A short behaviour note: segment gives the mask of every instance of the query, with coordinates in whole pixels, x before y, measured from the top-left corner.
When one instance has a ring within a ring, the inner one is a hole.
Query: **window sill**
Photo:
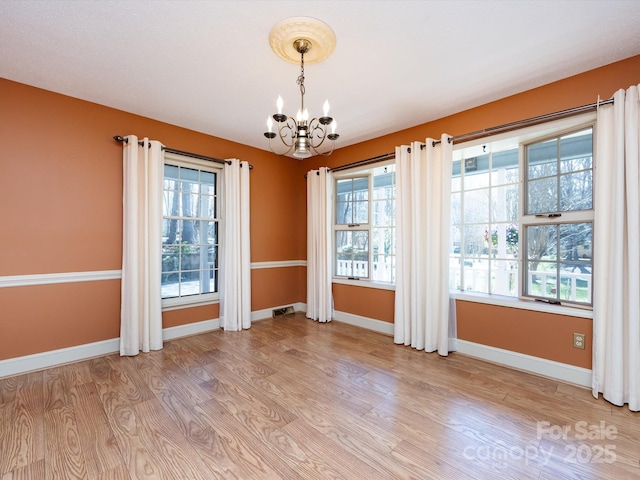
[[[162,300],[162,312],[168,311],[211,305],[219,303],[219,297],[213,298],[199,299],[179,298]]]
[[[560,315],[593,319],[593,310],[577,307],[572,307],[564,305],[555,305],[537,301],[496,295],[477,293],[454,291],[450,291],[450,298],[459,300],[486,304],[519,309],[536,311]]]
[[[366,279],[360,280],[351,280],[344,278],[338,278],[334,277],[332,280],[332,283],[337,284],[348,285],[369,288],[395,291],[395,284],[379,282],[374,282]]]

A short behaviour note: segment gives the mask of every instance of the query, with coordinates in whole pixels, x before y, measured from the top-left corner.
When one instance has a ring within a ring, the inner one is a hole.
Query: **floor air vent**
[[[272,310],[272,317],[276,317],[285,315],[292,314],[294,313],[294,309],[293,306],[289,306],[285,307]]]

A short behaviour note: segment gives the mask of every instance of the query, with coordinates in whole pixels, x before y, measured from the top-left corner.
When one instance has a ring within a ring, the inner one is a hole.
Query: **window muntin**
[[[366,168],[344,176],[336,176],[335,185],[334,218],[334,277],[390,283],[395,282],[395,164],[391,163],[383,166]]]
[[[452,185],[452,217],[450,259],[450,288],[469,291],[538,298],[547,301],[588,305],[592,304],[593,158],[593,125],[577,126],[587,118],[574,119],[516,132],[511,138],[503,134],[485,143],[459,147],[454,153]]]
[[[161,294],[163,299],[183,299],[188,298],[193,301],[200,301],[217,298],[219,271],[218,261],[219,237],[219,193],[220,169],[212,166],[203,166],[179,156],[165,157],[163,200],[162,266]]]

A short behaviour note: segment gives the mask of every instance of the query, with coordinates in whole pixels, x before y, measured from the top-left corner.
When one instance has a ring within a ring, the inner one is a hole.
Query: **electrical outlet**
[[[576,348],[581,349],[585,349],[585,334],[579,333],[574,333],[573,336],[573,347]]]

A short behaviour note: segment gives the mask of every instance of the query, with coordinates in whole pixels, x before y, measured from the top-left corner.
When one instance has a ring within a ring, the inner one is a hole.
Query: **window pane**
[[[453,224],[460,224],[461,222],[462,207],[461,202],[461,195],[458,191],[458,193],[452,193],[451,202],[451,220]]]
[[[336,202],[336,223],[342,225],[353,223],[353,216],[351,207],[351,203],[345,202]]]
[[[386,282],[390,282],[394,281],[395,257],[393,249],[393,237],[395,234],[395,228],[374,228],[372,231],[372,251],[373,259],[371,275],[372,280]]]
[[[489,218],[489,189],[483,189],[481,190],[476,190],[464,193],[464,223],[473,223],[488,222]]]
[[[491,157],[492,171],[492,176],[491,181],[492,185],[501,185],[509,183],[519,183],[519,148],[509,148],[511,149],[493,152]]]
[[[164,174],[165,182],[175,183],[170,180],[172,179],[177,180],[179,179],[179,167],[171,165],[166,165],[165,163],[164,168]],[[173,187],[174,189],[177,187]]]
[[[216,180],[216,174],[211,172],[201,171],[200,176],[201,187],[204,186],[211,187],[211,188],[215,187],[216,183],[215,178]],[[215,194],[214,190],[211,194]]]
[[[175,244],[180,243],[179,230],[178,231],[179,220],[175,219],[163,219],[163,233],[162,244]]]
[[[374,199],[392,198],[395,197],[395,165],[390,165],[388,166],[374,169],[373,178],[374,189],[373,190]]]
[[[582,170],[588,170],[592,168],[592,159],[593,147],[592,128],[563,136],[560,140],[561,170],[562,173],[574,172]]]
[[[218,241],[218,222],[213,222],[205,222],[206,226],[207,238],[207,244],[212,245],[217,245]]]
[[[516,296],[518,295],[518,264],[514,261],[509,261],[499,260],[491,263],[491,288],[490,293],[501,295]]]
[[[452,192],[457,192],[461,190],[461,177],[459,176],[453,176],[452,179],[451,184],[451,188]]]
[[[527,271],[528,275],[527,283],[528,287],[527,292],[529,295],[547,298],[558,299],[557,267],[556,263],[546,262],[529,262]]]
[[[369,205],[368,201],[358,201],[353,203],[353,223],[358,224],[368,224],[368,214],[369,216],[368,209]]]
[[[527,259],[532,262],[535,270],[537,267],[537,262],[544,260],[557,260],[557,225],[542,225],[540,226],[533,226],[527,227]]]
[[[395,202],[393,198],[382,201],[377,201],[373,202],[373,206],[374,210],[373,215],[373,226],[388,226],[395,225]]]
[[[369,258],[368,231],[338,231],[336,234],[336,275],[341,276],[368,277],[369,268],[368,261]]]
[[[560,176],[561,188],[561,203],[560,207],[561,211],[588,210],[592,208],[592,197],[593,193],[592,184],[592,170],[586,171]]]
[[[528,182],[528,195],[527,214],[553,213],[559,211],[557,200],[558,196],[557,187],[557,177],[552,177]]]
[[[464,289],[476,292],[489,293],[489,263],[487,259],[475,259],[471,260],[467,259],[464,263],[463,271],[465,287]]]
[[[465,169],[464,184],[464,189],[483,188],[489,186],[490,176],[488,171],[480,172],[471,172],[467,173],[466,167]],[[466,160],[469,161],[469,159]]]
[[[557,140],[553,139],[547,141],[534,144],[527,147],[527,154],[528,176],[530,180],[543,177],[556,176],[558,173],[557,167],[558,163],[557,156]]]
[[[561,274],[560,279],[560,300],[566,300],[575,302],[592,303],[591,295],[592,289],[592,264],[585,263],[580,265],[570,264],[561,264],[560,267]]]
[[[468,256],[475,256],[488,255],[488,244],[486,240],[486,236],[489,228],[485,225],[476,225],[474,226],[464,226],[464,254]]]
[[[502,223],[500,224],[494,224],[492,231],[492,239],[491,239],[494,257],[503,259],[508,258],[515,258],[518,254],[519,239],[518,224]]]
[[[460,255],[461,253],[462,240],[461,235],[461,230],[459,225],[451,225],[451,232],[450,253],[454,255]]]
[[[498,222],[504,222],[506,221],[517,222],[519,218],[518,201],[518,184],[514,185],[493,188],[491,192],[492,200],[492,220]]]
[[[575,224],[566,224],[560,225],[560,257],[565,261],[577,262],[577,264],[584,263],[590,263],[592,259],[592,252],[591,248],[592,240],[592,223],[577,223]]]
[[[180,178],[184,181],[183,186],[185,182],[192,182],[196,184],[199,182],[199,171],[195,169],[180,167]]]

